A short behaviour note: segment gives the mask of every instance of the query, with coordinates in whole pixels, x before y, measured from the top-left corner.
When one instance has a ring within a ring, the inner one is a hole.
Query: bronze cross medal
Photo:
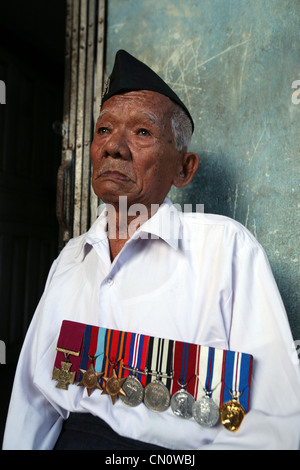
[[[68,354],[65,354],[66,358],[66,360],[61,362],[61,369],[54,367],[52,378],[53,379],[58,381],[56,388],[62,389],[63,390],[67,390],[67,385],[70,384],[74,384],[76,372],[70,372],[71,366],[72,368],[72,363],[69,361]]]

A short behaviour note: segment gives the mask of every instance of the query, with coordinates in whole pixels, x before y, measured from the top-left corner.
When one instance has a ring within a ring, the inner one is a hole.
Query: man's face
[[[161,204],[168,192],[175,178],[180,171],[183,152],[176,149],[175,142],[170,120],[174,104],[165,96],[155,92],[144,91],[134,91],[112,97],[104,103],[96,125],[95,133],[91,148],[91,156],[93,168],[92,184],[96,195],[108,203],[118,203],[120,196],[128,196],[127,204],[140,203],[150,208],[151,204]]]

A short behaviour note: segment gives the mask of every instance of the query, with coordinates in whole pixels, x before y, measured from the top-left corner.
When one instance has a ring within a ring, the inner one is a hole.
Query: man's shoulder
[[[190,226],[204,225],[227,226],[230,228],[237,230],[241,229],[242,230],[247,229],[239,222],[227,216],[223,215],[210,213],[200,212],[182,212],[182,218],[183,222],[192,225]]]
[[[259,244],[257,240],[250,230],[238,221],[227,216],[223,215],[207,213],[187,212],[189,213],[181,212],[181,220],[183,225],[183,229],[186,234],[190,234],[190,236],[202,234],[206,233],[208,237],[216,233],[216,236],[220,236],[226,240],[239,240],[239,241],[258,246]]]
[[[70,239],[66,244],[62,251],[62,253],[64,252],[80,250],[84,245],[86,241],[87,236],[87,232],[75,237]]]
[[[82,259],[85,250],[86,250],[85,246],[86,246],[87,233],[78,236],[70,239],[63,248],[60,253],[58,257],[57,262],[58,266],[70,267],[75,264]]]

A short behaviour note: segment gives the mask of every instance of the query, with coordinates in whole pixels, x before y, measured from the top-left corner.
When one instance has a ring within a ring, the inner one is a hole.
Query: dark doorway
[[[65,2],[61,0],[14,0],[6,1],[0,0],[0,80],[4,81],[6,86],[6,104],[0,105],[0,305],[0,340],[4,341],[6,346],[6,364],[0,364],[0,443],[2,439],[15,367],[23,340],[33,314],[42,293],[50,266],[58,253],[58,225],[56,217],[56,180],[61,158],[61,138],[59,134],[60,124],[63,118],[65,17]]]

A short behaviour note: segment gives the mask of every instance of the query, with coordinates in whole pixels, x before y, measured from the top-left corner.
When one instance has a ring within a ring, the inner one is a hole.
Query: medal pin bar
[[[118,396],[125,405],[134,407],[143,402],[151,411],[160,412],[165,411],[170,405],[174,414],[185,419],[194,418],[200,425],[210,427],[215,425],[219,418],[225,428],[234,432],[238,430],[249,407],[252,362],[253,358],[250,354],[218,349],[211,347],[152,337],[146,335],[125,332],[69,322],[63,322],[57,349],[59,355],[56,356],[52,378],[58,381],[56,387],[67,391],[67,385],[78,380],[80,385],[86,388],[89,396],[94,389],[101,389],[103,394],[110,395],[113,405]],[[70,346],[75,351],[58,346]]]
[[[169,407],[170,399],[170,394],[168,388],[161,382],[161,378],[168,379],[173,379],[173,373],[169,374],[153,371],[149,371],[146,367],[143,371],[137,368],[126,366],[122,364],[123,369],[132,372],[132,374],[128,376],[122,388],[125,391],[126,395],[120,395],[121,401],[127,405],[133,407],[138,406],[143,400],[147,407],[153,411],[160,412],[164,411]],[[148,376],[156,376],[155,381],[151,382],[144,388],[137,376],[137,374]]]

